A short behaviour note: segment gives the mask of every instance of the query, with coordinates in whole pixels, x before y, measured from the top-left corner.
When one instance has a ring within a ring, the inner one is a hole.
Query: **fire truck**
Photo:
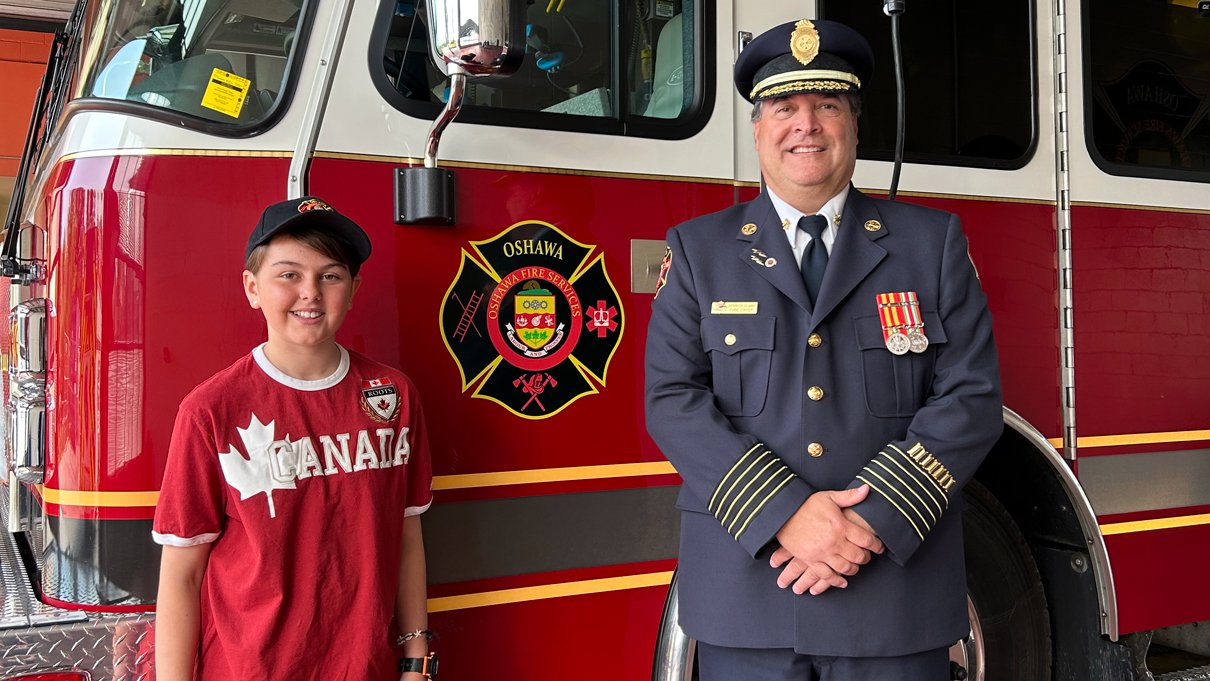
[[[733,61],[753,34],[801,15],[840,20],[871,38],[879,68],[865,91],[855,186],[877,196],[892,192],[898,109],[893,43],[899,42],[905,98],[902,174],[895,198],[958,213],[994,315],[1005,397],[1003,434],[965,492],[970,635],[951,649],[955,679],[1203,679],[1210,644],[1210,300],[1210,15],[1196,0],[1077,0],[908,3],[897,42],[881,2],[862,1],[558,0],[81,0],[55,42],[5,230],[3,261],[11,326],[4,355],[6,419],[0,565],[0,679],[152,679],[158,551],[150,532],[176,405],[191,388],[259,343],[264,325],[239,296],[242,244],[264,205],[289,197],[317,194],[367,228],[375,249],[341,343],[408,372],[424,395],[434,447],[435,503],[425,517],[431,621],[446,680],[693,679],[695,645],[676,626],[677,475],[643,430],[643,341],[668,226],[754,197],[761,189],[747,106],[730,85]],[[525,305],[545,313],[521,330]]]

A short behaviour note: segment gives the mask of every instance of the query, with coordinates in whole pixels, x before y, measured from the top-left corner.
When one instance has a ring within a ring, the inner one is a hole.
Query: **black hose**
[[[905,84],[903,69],[899,19],[903,9],[900,2],[898,11],[890,14],[897,96],[896,139],[893,174],[888,195],[888,200],[896,200],[903,159],[904,148],[906,109]]]

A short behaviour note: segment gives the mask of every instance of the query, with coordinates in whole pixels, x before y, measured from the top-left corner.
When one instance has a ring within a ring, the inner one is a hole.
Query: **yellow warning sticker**
[[[252,82],[244,77],[215,68],[212,74],[201,102],[202,106],[232,117],[238,118],[244,104]]]

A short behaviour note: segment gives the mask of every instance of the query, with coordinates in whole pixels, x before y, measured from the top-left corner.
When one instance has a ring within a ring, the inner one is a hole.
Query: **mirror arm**
[[[444,108],[434,121],[428,133],[424,162],[425,168],[437,168],[437,152],[441,137],[446,127],[458,114],[462,105],[465,89],[466,74],[458,69],[450,74],[450,92]]]

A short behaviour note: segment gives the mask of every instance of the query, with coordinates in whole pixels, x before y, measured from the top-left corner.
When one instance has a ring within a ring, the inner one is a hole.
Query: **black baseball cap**
[[[874,65],[873,51],[864,37],[852,28],[834,21],[803,19],[782,24],[766,31],[755,38],[743,49],[734,67],[734,81],[740,95],[751,102],[774,97],[805,93],[857,93],[873,73]]]
[[[350,273],[356,275],[360,267],[372,253],[370,239],[358,224],[338,212],[323,200],[312,196],[305,196],[273,204],[267,207],[250,235],[245,252],[245,261],[254,249],[269,242],[277,235],[289,230],[296,230],[304,227],[329,232],[341,242],[348,257]]]

